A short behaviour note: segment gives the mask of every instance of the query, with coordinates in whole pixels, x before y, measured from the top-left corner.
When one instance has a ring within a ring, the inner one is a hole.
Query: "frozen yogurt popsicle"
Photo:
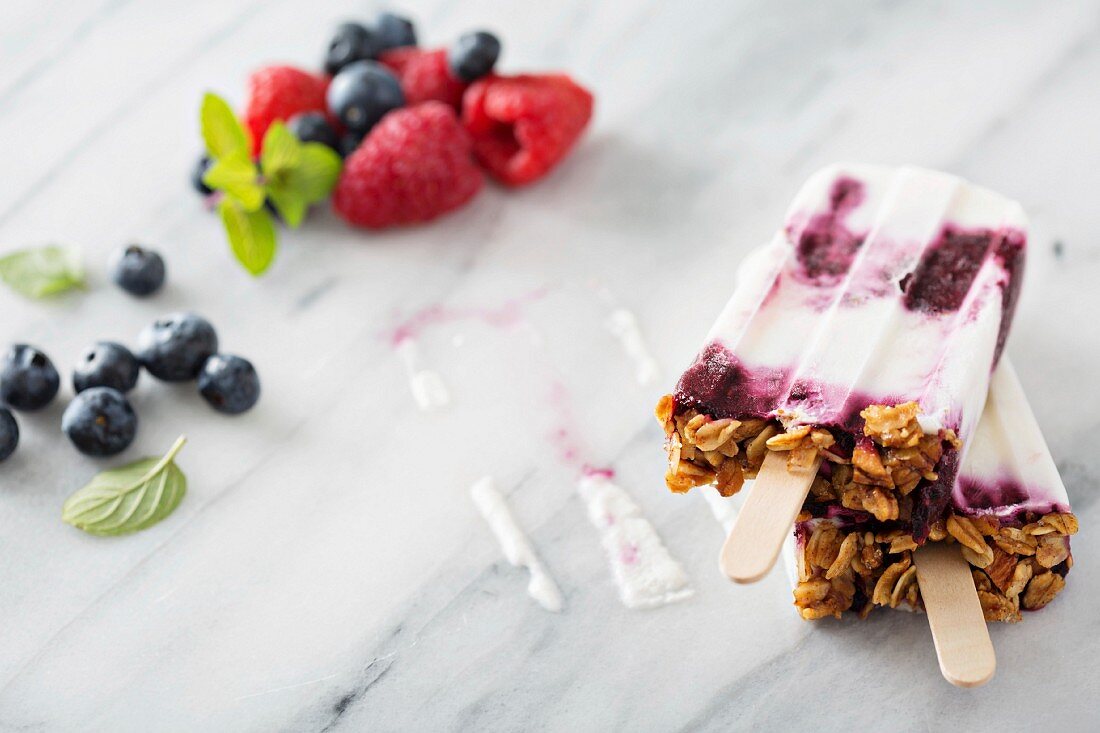
[[[783,228],[748,264],[733,295],[673,394],[663,397],[656,412],[666,431],[670,464],[665,483],[677,493],[712,482],[726,496],[784,455],[788,474],[808,486],[812,503],[898,525],[917,544],[925,542],[936,522],[945,521],[961,463],[985,403],[991,373],[1008,333],[1022,277],[1027,223],[1019,204],[950,175],[916,168],[843,165],[821,170],[803,186],[790,208]],[[802,501],[784,521],[787,528]],[[759,480],[753,494],[765,488]]]
[[[1005,359],[993,375],[989,397],[952,493],[948,517],[931,525],[929,541],[957,543],[970,566],[986,621],[1019,621],[1023,610],[1037,610],[1051,601],[1063,588],[1073,561],[1069,538],[1078,528],[1062,481],[1012,366]],[[838,616],[850,608],[864,617],[877,606],[921,608],[921,594],[912,555],[917,546],[907,528],[840,509],[807,505],[798,521],[789,549],[794,571],[795,603],[804,619]]]

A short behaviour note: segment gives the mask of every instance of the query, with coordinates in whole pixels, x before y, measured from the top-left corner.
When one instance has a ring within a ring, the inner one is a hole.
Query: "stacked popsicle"
[[[1007,363],[997,368],[1021,286],[1027,223],[1019,204],[950,175],[912,168],[837,165],[815,174],[796,197],[782,231],[746,261],[733,296],[674,393],[661,399],[656,415],[666,429],[670,466],[665,481],[675,493],[712,482],[724,497],[738,492],[746,479],[756,479],[723,551],[722,567],[733,580],[750,583],[766,574],[794,523],[797,575],[795,603],[804,619],[838,616],[850,608],[865,616],[875,605],[922,607],[920,547],[949,543],[957,546],[961,572],[971,575],[986,620],[1018,621],[1021,611],[1042,608],[1060,591],[1072,562],[1068,537],[1078,529],[1063,486],[1015,374]]]
[[[988,400],[955,485],[947,518],[934,525],[928,541],[956,542],[969,565],[986,621],[1021,621],[1021,610],[1036,610],[1048,604],[1065,586],[1065,577],[1072,564],[1068,536],[1078,530],[1063,485],[1013,368],[1004,359],[993,375]],[[906,529],[828,512],[815,512],[808,507],[797,519],[792,546],[795,576],[795,603],[804,619],[838,616],[850,607],[864,617],[876,606],[922,608],[912,551],[918,546]]]

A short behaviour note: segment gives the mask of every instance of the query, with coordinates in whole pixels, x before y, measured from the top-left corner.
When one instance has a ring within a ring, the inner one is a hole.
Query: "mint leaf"
[[[203,177],[204,183],[211,188],[223,191],[247,211],[256,211],[263,205],[265,197],[264,188],[259,182],[256,166],[245,151],[235,151],[216,161],[206,172]]]
[[[297,228],[303,220],[308,209],[308,203],[302,198],[276,185],[267,185],[267,194],[273,204],[286,224],[292,228]]]
[[[289,130],[282,121],[274,121],[267,131],[262,144],[261,161],[261,168],[266,180],[274,180],[298,166],[301,153],[302,145],[296,137]]]
[[[342,167],[342,162],[338,154],[327,146],[320,143],[311,142],[303,145],[299,164],[288,176],[288,185],[311,204],[324,199],[330,195],[339,177]]]
[[[208,92],[204,94],[200,113],[201,131],[209,155],[216,160],[239,151],[249,154],[251,150],[251,139],[226,101],[217,95]]]
[[[293,156],[286,154],[279,155],[277,164],[275,152],[269,169],[267,156],[268,144],[273,136],[269,135],[265,138],[264,157],[264,171],[268,195],[287,224],[294,229],[300,224],[310,204],[324,199],[330,194],[338,179],[342,164],[338,155],[325,145],[318,143],[301,144],[294,140],[298,148]],[[273,142],[280,147],[284,144],[277,135]],[[294,137],[287,130],[286,135]],[[277,169],[277,173],[268,172]]]
[[[240,263],[253,275],[259,275],[267,269],[274,259],[276,248],[276,233],[270,216],[265,210],[247,211],[229,198],[221,200],[218,208],[233,252]]]
[[[288,186],[288,179],[299,165],[302,152],[302,145],[283,123],[277,121],[270,126],[264,137],[261,156],[261,168],[264,176],[267,195],[287,225],[296,229],[303,219],[308,208],[308,202]]]
[[[159,522],[174,511],[186,492],[186,477],[173,461],[187,440],[182,435],[163,457],[142,459],[122,467],[100,472],[88,484],[71,495],[63,505],[62,520],[90,534],[104,536],[122,535],[145,529]]]
[[[72,248],[52,245],[38,248],[30,248],[13,252],[0,258],[0,279],[10,287],[23,295],[34,298],[39,298],[63,292],[84,285],[84,274],[78,251]]]

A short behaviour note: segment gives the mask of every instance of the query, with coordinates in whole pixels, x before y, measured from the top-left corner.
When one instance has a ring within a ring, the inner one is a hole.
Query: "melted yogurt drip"
[[[492,477],[486,476],[476,482],[470,489],[472,499],[499,542],[506,558],[514,567],[525,567],[531,576],[526,592],[545,609],[557,613],[563,609],[562,595],[556,583],[546,570],[522,529],[518,525],[504,497],[496,488]]]
[[[605,321],[605,327],[621,344],[626,354],[634,364],[636,381],[641,385],[646,385],[654,381],[659,374],[658,364],[649,351],[639,327],[637,318],[630,310],[620,307],[614,310]]]
[[[692,597],[694,591],[682,566],[672,557],[661,541],[655,529],[642,515],[640,508],[623,489],[611,481],[608,472],[590,471],[579,480],[578,492],[586,504],[590,521],[598,530],[623,604],[629,608],[652,608]]]
[[[410,389],[417,405],[423,412],[431,411],[444,407],[450,403],[450,396],[446,386],[438,372],[423,367],[418,344],[414,338],[406,337],[396,343],[395,348],[404,363],[408,376]]]

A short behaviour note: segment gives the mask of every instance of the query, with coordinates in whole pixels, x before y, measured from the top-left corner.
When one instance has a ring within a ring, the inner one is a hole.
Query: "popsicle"
[[[1073,563],[1069,537],[1079,529],[1062,481],[1011,363],[1004,359],[992,377],[990,394],[952,494],[948,518],[932,525],[930,541],[955,544],[972,567],[971,572],[986,621],[1021,621],[1021,610],[1032,611],[1046,606],[1065,586],[1065,578]],[[795,604],[804,619],[838,616],[851,608],[864,617],[877,606],[921,608],[922,600],[913,553],[917,545],[904,527],[810,503],[803,509],[788,547],[794,570]]]
[[[676,493],[713,482],[724,496],[737,492],[746,478],[757,478],[722,553],[722,567],[732,579],[748,583],[766,574],[806,497],[834,512],[895,523],[920,545],[946,516],[960,465],[984,405],[991,373],[1008,335],[1023,270],[1027,223],[1019,204],[948,174],[917,169],[844,164],[815,173],[795,198],[782,229],[751,261],[698,356],[656,411],[666,431],[670,465],[665,482]]]

